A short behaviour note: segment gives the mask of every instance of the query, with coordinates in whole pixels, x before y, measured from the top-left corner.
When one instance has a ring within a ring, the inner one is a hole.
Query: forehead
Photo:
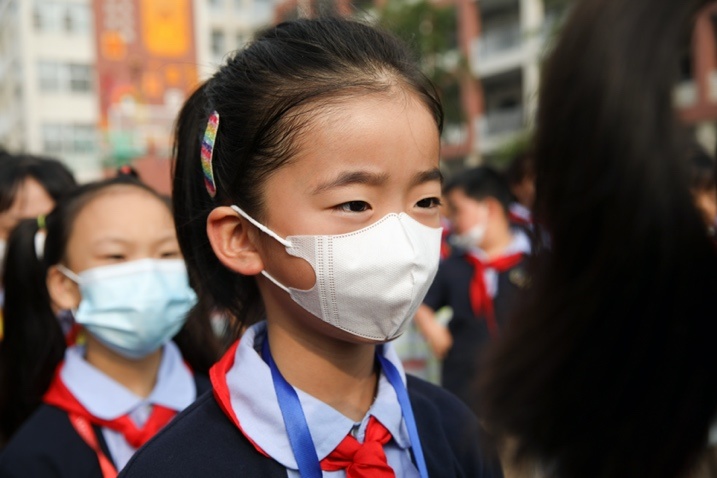
[[[49,213],[54,206],[54,201],[43,186],[35,179],[31,177],[26,177],[19,185],[12,203],[7,212],[17,219],[30,218]]]
[[[173,227],[172,217],[168,207],[158,198],[152,194],[136,187],[119,185],[108,188],[89,200],[78,212],[73,229],[73,236],[75,230],[81,230],[83,236],[98,236],[110,231],[126,235],[134,234],[144,231],[150,233],[157,228],[164,229]]]
[[[346,168],[403,172],[435,168],[438,164],[440,144],[438,128],[432,114],[416,95],[394,87],[390,92],[348,97],[319,108],[309,122],[304,133],[297,138],[294,161],[300,168],[311,172],[311,183],[319,182],[323,176],[338,167]]]

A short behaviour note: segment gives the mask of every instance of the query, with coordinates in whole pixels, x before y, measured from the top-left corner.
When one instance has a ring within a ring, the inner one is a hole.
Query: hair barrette
[[[201,149],[201,161],[205,185],[210,196],[214,198],[216,194],[216,183],[213,172],[213,164],[212,164],[214,148],[219,124],[219,115],[217,111],[213,111],[209,117],[203,139]]]

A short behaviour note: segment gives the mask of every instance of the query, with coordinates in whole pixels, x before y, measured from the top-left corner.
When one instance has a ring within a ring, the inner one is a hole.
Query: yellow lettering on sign
[[[191,33],[190,0],[140,0],[140,6],[142,30],[142,35],[148,52],[153,55],[168,57],[180,57],[187,54],[190,47]]]
[[[102,32],[100,41],[102,56],[109,60],[116,61],[120,61],[124,59],[126,54],[126,43],[120,33],[116,31],[105,31]]]

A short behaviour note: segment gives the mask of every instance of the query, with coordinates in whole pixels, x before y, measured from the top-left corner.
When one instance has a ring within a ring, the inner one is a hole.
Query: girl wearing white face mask
[[[10,277],[5,310],[7,335],[0,349],[1,378],[0,388],[2,437],[10,440],[0,458],[0,476],[58,476],[114,477],[134,452],[210,385],[202,375],[215,360],[217,350],[206,315],[197,312],[188,314],[196,302],[178,246],[171,214],[164,199],[139,182],[124,178],[85,185],[63,199],[44,221],[23,221],[10,237],[6,277]],[[55,312],[70,309],[82,331],[85,345],[66,348]]]
[[[493,476],[478,450],[478,421],[462,403],[442,389],[405,375],[390,341],[402,333],[429,287],[438,265],[441,234],[438,211],[441,177],[438,167],[442,111],[435,91],[412,62],[404,46],[391,35],[357,23],[324,19],[285,23],[270,30],[237,55],[189,99],[178,118],[173,202],[180,243],[192,276],[197,278],[199,299],[228,310],[250,328],[211,371],[213,391],[132,459],[122,474],[129,477],[196,476],[359,477]]]

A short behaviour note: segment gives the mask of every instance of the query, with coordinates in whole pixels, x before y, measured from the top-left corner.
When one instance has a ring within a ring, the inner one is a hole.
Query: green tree
[[[394,32],[412,47],[421,60],[422,69],[438,88],[442,97],[447,123],[456,124],[463,123],[465,119],[460,100],[460,78],[468,72],[467,61],[458,48],[458,19],[455,5],[438,5],[430,0],[390,0],[377,12],[379,23],[384,27]]]

